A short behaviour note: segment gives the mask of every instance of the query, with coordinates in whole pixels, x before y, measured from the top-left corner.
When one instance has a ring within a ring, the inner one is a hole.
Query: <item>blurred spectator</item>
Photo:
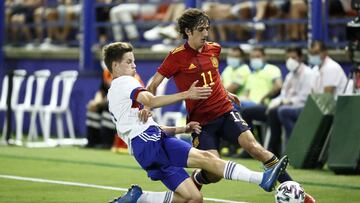
[[[77,27],[79,26],[74,25],[79,18],[80,13],[83,6],[79,3],[79,0],[58,0],[58,3],[56,7],[48,7],[39,12],[45,14],[45,20],[48,25],[47,30],[47,36],[44,41],[40,46],[40,49],[48,49],[54,47],[53,43],[55,42],[59,43],[63,45],[67,45],[73,28]]]
[[[106,4],[102,6],[96,7],[96,21],[99,23],[104,23],[109,21],[110,19],[110,17],[109,16],[111,7],[105,5],[107,4],[110,4],[114,1],[112,0],[96,0],[97,3],[102,4]],[[97,28],[98,40],[98,44],[101,46],[105,44],[108,40],[107,35],[107,30],[105,26],[102,26]]]
[[[239,47],[233,47],[229,49],[226,60],[227,65],[221,75],[222,80],[223,84],[227,91],[239,96],[244,94],[244,89],[247,78],[251,72],[249,67],[246,63],[245,57],[245,52]],[[239,143],[233,143],[222,141],[221,144],[222,151],[224,151],[224,147],[228,149],[226,154],[223,155],[227,156],[232,156],[236,154],[237,148],[239,148]],[[233,104],[239,111],[241,107],[234,103]]]
[[[323,42],[316,41],[311,44],[309,52],[309,64],[313,65],[314,77],[312,85],[312,93],[328,93],[333,94],[335,99],[339,94],[342,94],[345,88],[347,80],[346,76],[343,70],[339,64],[328,56],[326,46]],[[287,137],[291,135],[292,130],[303,108],[302,106],[297,108],[287,109],[279,109],[278,114],[280,121],[285,128]]]
[[[288,4],[290,4],[288,10],[288,16],[283,16],[292,20],[296,20],[303,19],[307,18],[308,13],[308,9],[307,4],[305,0],[290,0]],[[299,23],[292,23],[287,26],[288,27],[287,31],[289,38],[289,40],[295,41],[300,40],[306,40],[307,34],[306,29],[307,31],[307,24]]]
[[[247,26],[238,27],[237,29],[241,34],[242,36],[246,37],[249,35],[248,31],[246,27],[255,29],[255,38],[253,39],[255,42],[260,41],[264,38],[265,24],[261,21],[273,18],[282,19],[291,19],[296,20],[306,18],[307,14],[307,3],[303,0],[281,0],[273,1],[267,0],[257,1],[258,2],[248,1],[242,2],[235,5],[231,8],[231,12],[233,16],[235,16],[241,20],[247,20],[252,19],[253,23],[247,23]],[[274,37],[278,40],[282,40],[285,39],[285,36],[292,40],[298,40],[306,38],[306,31],[305,33],[306,25],[304,24],[295,23],[291,23],[286,26],[284,24],[274,25],[278,31]]]
[[[271,101],[266,110],[266,113],[264,110],[264,115],[267,116],[267,122],[270,128],[271,132],[269,147],[269,151],[273,152],[274,154],[281,155],[282,153],[282,141],[281,137],[282,133],[282,128],[281,123],[279,119],[278,113],[282,111],[286,111],[290,112],[294,109],[302,108],[305,104],[307,98],[311,91],[311,85],[314,77],[314,72],[307,66],[303,63],[302,52],[301,48],[288,48],[286,51],[286,66],[290,73],[287,74],[279,96],[271,100]],[[289,136],[289,126],[284,126],[286,131],[286,137],[285,144]]]
[[[249,67],[246,63],[245,58],[245,54],[243,50],[239,47],[233,47],[229,49],[226,60],[227,65],[221,75],[223,84],[226,89],[230,92],[238,96],[240,96],[244,94],[245,89],[244,89],[247,79],[251,72]]]
[[[280,69],[275,65],[266,63],[265,58],[265,51],[261,48],[254,48],[250,54],[250,67],[254,70],[248,77],[245,86],[245,94],[243,98],[240,98],[241,102],[241,114],[243,118],[249,125],[251,128],[253,125],[253,120],[267,122],[267,116],[263,113],[266,111],[267,105],[271,99],[279,95],[282,85],[282,78]],[[262,136],[259,130],[258,137],[260,144],[262,141]],[[245,154],[241,154],[243,158],[250,157]]]
[[[329,13],[330,16],[339,17],[352,16],[356,16],[356,11],[351,8],[351,0],[328,0],[327,3],[328,3]]]
[[[35,9],[39,7],[43,4],[43,0],[16,0],[10,1],[6,1],[6,5],[8,8],[6,14],[6,19],[11,31],[11,42],[15,45],[20,45],[18,40],[19,34],[23,33],[27,43],[27,48],[31,48],[34,46],[32,43],[33,38],[32,31],[29,26],[30,24],[34,23],[34,13]],[[19,32],[20,28],[22,32]]]
[[[161,38],[163,37],[173,39],[178,39],[179,35],[176,29],[176,21],[185,9],[185,7],[184,3],[173,3],[175,2],[171,3],[167,9],[165,14],[162,20],[163,23],[160,24],[149,30],[144,32],[144,38],[149,41],[162,39]]]
[[[231,13],[235,16],[242,20],[248,20],[252,18],[253,22],[247,24],[249,28],[254,28],[256,32],[255,37],[255,42],[263,40],[263,34],[265,30],[265,24],[259,21],[265,20],[271,18],[278,18],[281,14],[282,9],[287,2],[284,0],[275,1],[265,0],[255,2],[251,1],[247,1],[239,3],[235,5],[231,8]],[[254,7],[256,9],[254,13],[253,11]]]
[[[96,93],[94,98],[88,102],[87,109],[87,117],[86,121],[87,131],[87,136],[88,142],[87,147],[91,148],[96,147],[102,147],[111,148],[112,144],[115,133],[116,135],[116,130],[115,126],[112,122],[110,113],[108,110],[107,98],[106,97],[108,89],[110,86],[112,79],[110,72],[106,69],[103,69],[103,76],[100,88]]]
[[[282,84],[282,80],[280,68],[275,65],[267,63],[266,60],[265,52],[263,48],[254,48],[250,54],[250,65],[252,72],[248,77],[245,86],[245,93],[241,97],[242,107],[246,107],[253,106],[257,104],[267,104],[270,100],[272,98],[278,95],[280,91]]]
[[[209,16],[214,22],[219,22],[227,20],[234,20],[235,16],[230,12],[231,10],[232,4],[230,3],[206,2],[208,3],[203,3],[202,8]],[[215,24],[215,23],[211,25],[211,29],[209,31],[209,40],[212,41],[228,41],[229,39],[229,34],[232,33],[236,33],[235,36],[237,38],[239,32],[235,31],[236,27],[242,27],[238,25],[228,25],[224,23]]]
[[[115,41],[122,41],[125,39],[124,32],[126,33],[126,36],[129,41],[139,40],[139,34],[135,22],[136,18],[149,19],[158,20],[162,19],[165,12],[164,11],[159,15],[157,15],[158,10],[160,1],[158,0],[148,0],[143,3],[123,3],[110,9],[110,20],[113,26],[112,25],[113,30],[113,34]],[[166,9],[168,4],[165,3]]]
[[[338,63],[328,56],[327,49],[326,45],[322,42],[318,41],[314,41],[311,45],[309,52],[309,63],[314,66],[313,69],[315,72],[315,77],[313,89],[313,93],[329,93],[333,94],[336,99],[338,95],[343,93],[346,85],[347,78],[344,71],[339,63]]]

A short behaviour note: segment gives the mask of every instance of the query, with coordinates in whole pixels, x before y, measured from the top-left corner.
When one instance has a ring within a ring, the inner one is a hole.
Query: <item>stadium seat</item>
[[[16,135],[16,137],[15,144],[21,146],[23,145],[22,141],[23,133],[23,120],[25,111],[30,111],[31,107],[31,101],[34,81],[35,79],[33,75],[29,75],[26,80],[26,84],[25,97],[23,103],[14,102],[16,103],[14,103],[11,108],[14,113],[15,117]]]
[[[6,74],[5,77],[3,79],[2,84],[2,88],[0,98],[0,111],[5,111],[6,109],[6,102],[8,91],[8,77]]]
[[[26,70],[20,69],[14,71],[14,74],[12,83],[11,102],[11,106],[12,108],[18,105],[19,92],[20,92],[21,85],[24,80],[26,76]],[[0,104],[1,105],[0,110],[5,111],[7,110],[6,103],[7,96],[8,90],[8,80],[10,79],[6,75],[3,81],[3,85],[1,97]],[[5,118],[2,134],[2,138],[1,142],[6,144],[6,138],[7,130],[11,130],[12,129],[7,129],[7,118]],[[11,143],[20,145],[22,144],[21,140],[18,140],[18,136],[15,141],[11,140],[8,141]]]
[[[40,119],[42,116],[44,141],[43,143],[28,143],[27,147],[53,147],[59,145],[73,145],[77,144],[82,145],[86,144],[86,139],[82,139],[76,140],[74,130],[72,117],[69,105],[71,93],[75,82],[77,78],[78,72],[70,70],[72,71],[63,71],[58,74],[54,78],[52,85],[52,91],[50,99],[50,103],[48,105],[44,105],[39,109],[40,115]],[[51,120],[52,114],[55,114],[56,123],[57,131],[57,140],[50,139],[51,125]],[[63,121],[61,116],[65,115],[70,139],[65,139],[64,134]],[[61,94],[58,93],[61,81],[63,85]],[[61,95],[61,97],[59,105],[57,104],[58,102],[59,95]]]
[[[38,134],[38,132],[36,126],[36,118],[42,105],[43,101],[44,91],[45,85],[50,75],[51,75],[50,70],[45,69],[43,70],[35,71],[34,74],[35,79],[36,83],[35,97],[33,105],[29,105],[27,111],[31,112],[30,124],[28,136],[28,142],[33,140],[37,138]],[[40,117],[41,121],[41,125],[43,125],[43,117]]]

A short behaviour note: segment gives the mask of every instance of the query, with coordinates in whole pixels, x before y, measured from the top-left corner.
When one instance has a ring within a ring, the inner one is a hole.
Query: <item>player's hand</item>
[[[240,106],[241,102],[239,98],[234,94],[230,92],[228,92],[228,96],[231,101],[236,104]]]
[[[145,109],[140,110],[138,116],[140,121],[144,123],[146,123],[148,119],[148,118],[152,116],[152,112],[148,109],[144,108]]]
[[[187,92],[188,94],[187,98],[190,99],[195,99],[193,100],[202,99],[206,99],[210,96],[212,91],[211,87],[196,87],[196,85],[198,82],[198,80],[196,80],[191,86],[188,90]]]
[[[201,132],[201,127],[199,122],[192,121],[188,123],[185,128],[185,133],[190,133],[195,132],[196,134],[200,134]]]

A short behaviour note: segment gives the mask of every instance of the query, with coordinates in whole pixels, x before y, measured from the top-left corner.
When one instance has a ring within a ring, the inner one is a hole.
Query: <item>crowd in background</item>
[[[201,8],[207,12],[213,22],[209,37],[209,41],[228,42],[243,42],[256,43],[264,41],[305,41],[307,37],[307,19],[309,11],[309,6],[307,0],[261,0],[257,1],[250,0],[230,1],[225,3],[221,1],[201,1]],[[185,8],[184,1],[175,0],[169,1],[150,0],[144,1],[106,0],[96,0],[95,6],[96,31],[97,37],[96,44],[100,46],[111,41],[131,41],[134,45],[147,44],[153,46],[154,50],[170,49],[177,45],[179,39],[175,25],[176,20]],[[43,49],[59,48],[69,46],[78,46],[80,19],[82,6],[79,0],[5,0],[6,43],[13,46],[24,46],[29,49],[36,47]],[[350,7],[350,0],[327,0],[329,17],[343,17],[357,15]],[[270,20],[283,20],[281,19],[294,20],[288,22],[266,23]]]
[[[228,54],[227,59],[227,66],[222,73],[222,78],[224,83],[224,87],[230,92],[235,94],[241,99],[241,106],[236,106],[241,113],[242,117],[249,125],[254,132],[254,121],[260,122],[261,127],[267,127],[270,133],[269,135],[270,139],[268,144],[265,144],[265,135],[261,134],[261,130],[257,131],[259,142],[264,145],[268,145],[268,149],[276,155],[281,156],[287,141],[290,137],[293,129],[298,118],[305,105],[306,100],[311,93],[329,93],[336,99],[338,95],[351,94],[351,83],[347,83],[347,78],[343,69],[340,64],[333,60],[328,54],[326,45],[319,41],[314,41],[308,49],[308,65],[304,61],[305,57],[301,48],[297,47],[291,47],[286,49],[286,57],[284,60],[288,73],[283,77],[281,74],[280,68],[267,62],[265,51],[261,48],[255,48],[250,52],[250,56],[248,64],[243,49],[236,47],[232,48]],[[239,156],[243,158],[251,157],[243,153]],[[232,146],[233,151],[230,153],[235,153],[236,146]],[[285,135],[283,140],[282,138],[283,133]],[[281,133],[284,128],[285,132]],[[281,78],[285,78],[284,82]]]

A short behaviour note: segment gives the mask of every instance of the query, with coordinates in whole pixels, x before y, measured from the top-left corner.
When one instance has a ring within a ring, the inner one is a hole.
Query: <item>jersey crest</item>
[[[218,68],[219,67],[219,63],[217,58],[215,57],[210,57],[210,59],[214,68]]]
[[[220,47],[220,45],[218,43],[214,42],[207,42],[207,44],[211,46],[215,46]]]

